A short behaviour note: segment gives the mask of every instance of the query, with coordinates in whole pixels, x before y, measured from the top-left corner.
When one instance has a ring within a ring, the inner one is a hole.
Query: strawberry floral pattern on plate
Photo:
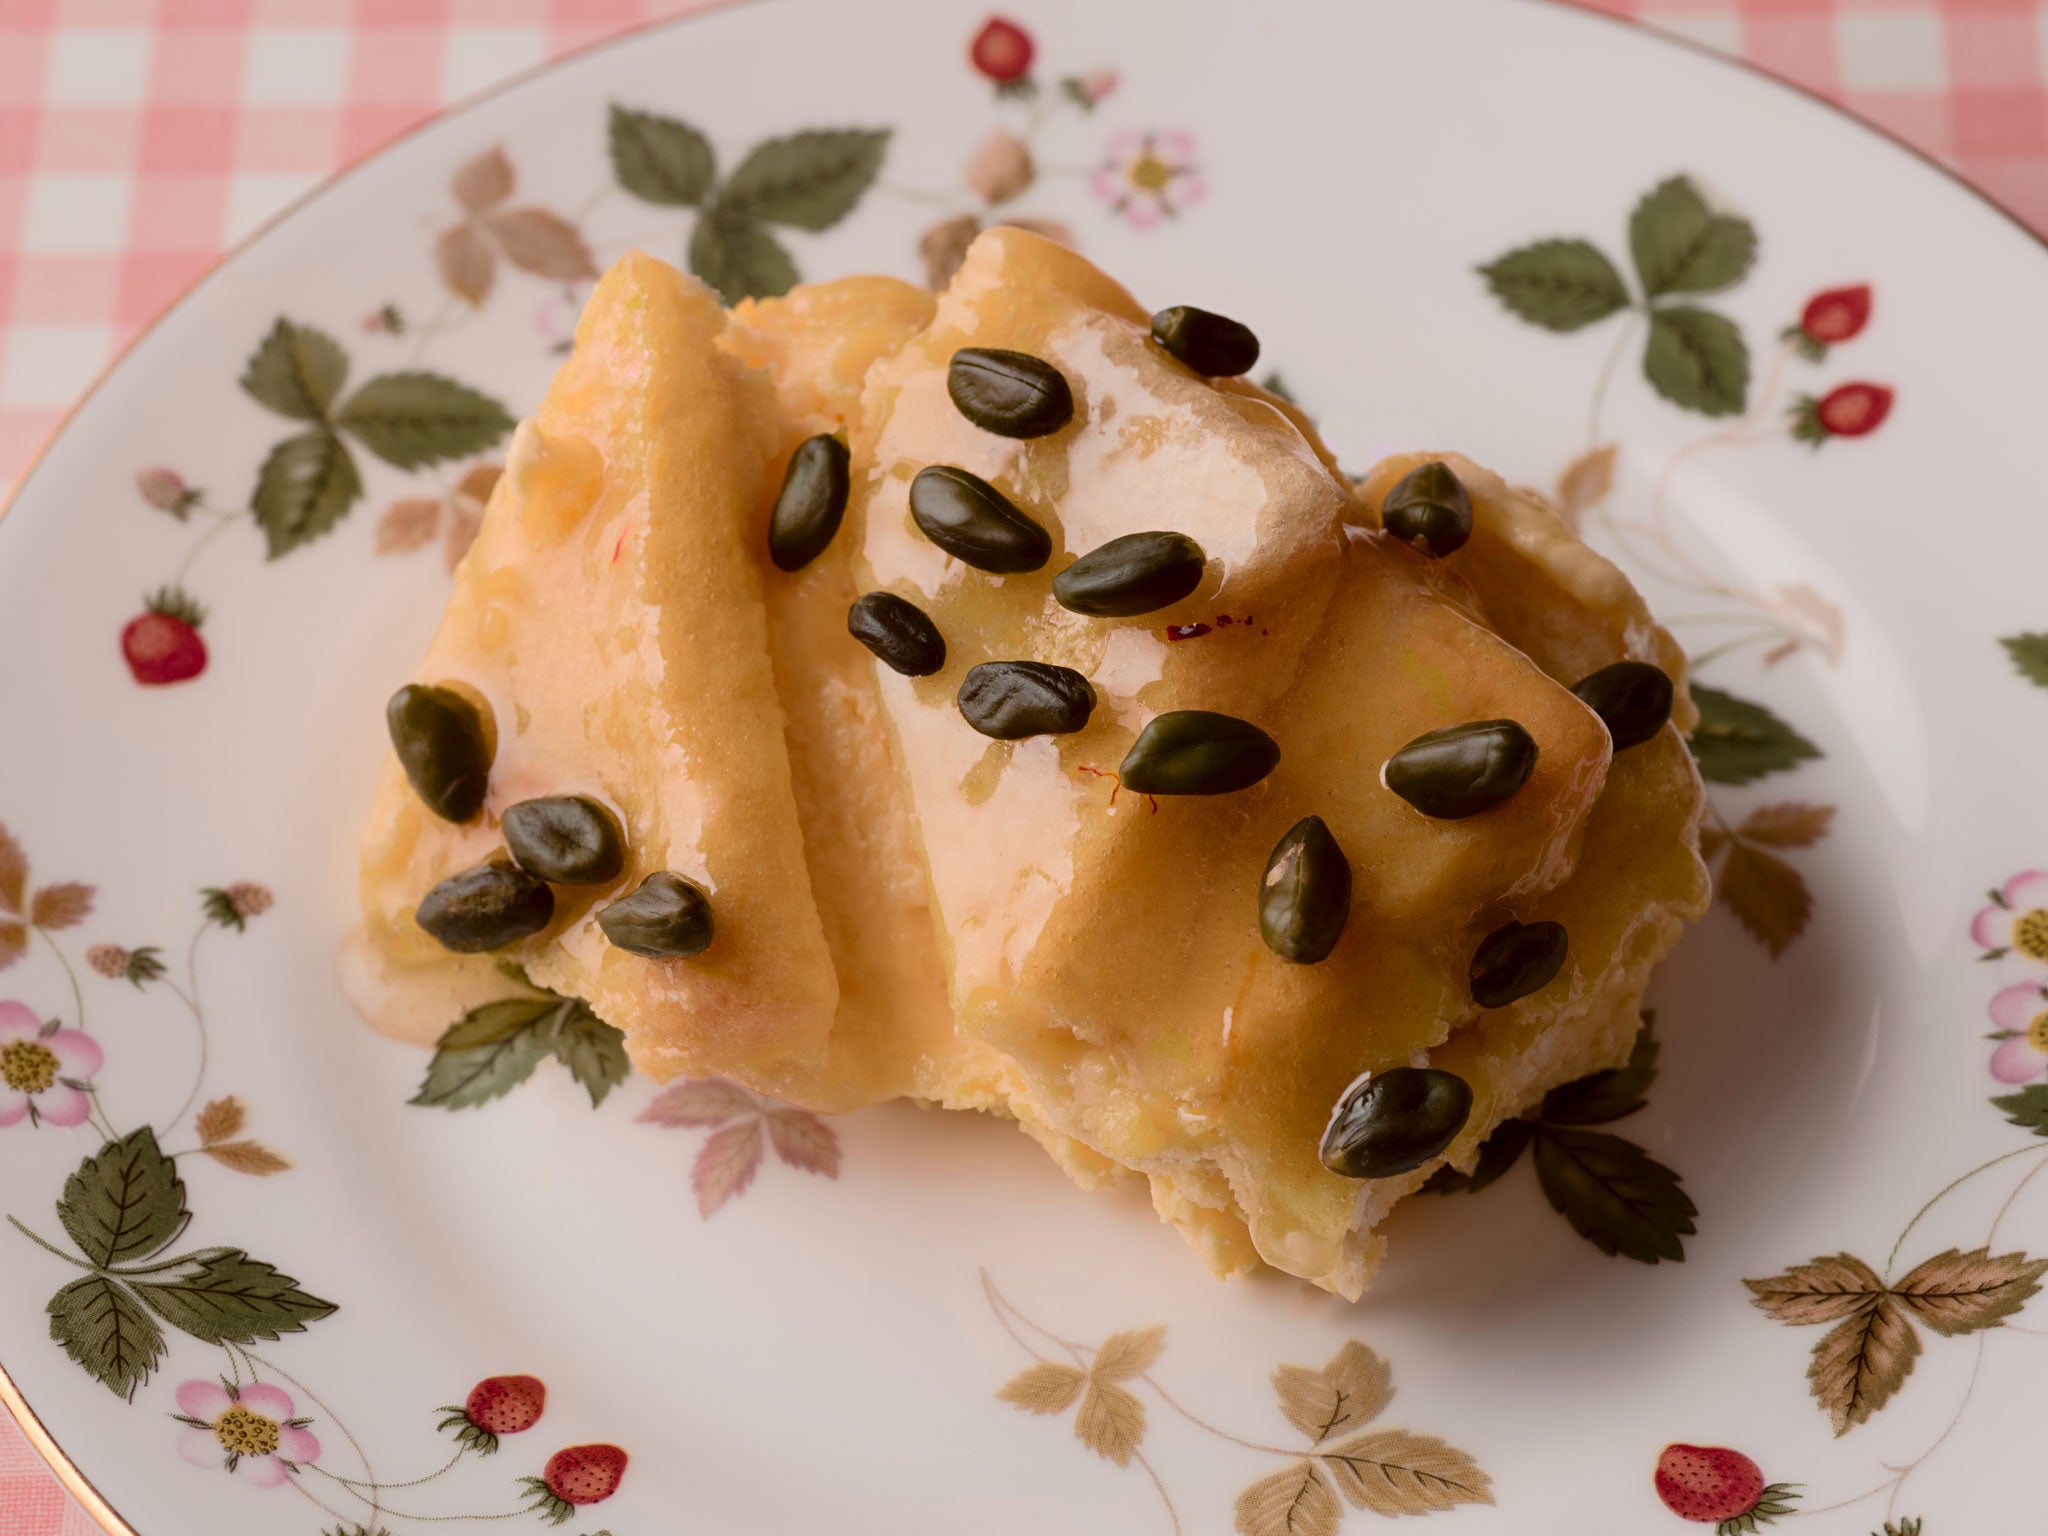
[[[164,1121],[122,1133],[100,1105],[105,1049],[85,1027],[86,994],[60,934],[90,919],[98,891],[78,881],[31,887],[29,863],[16,839],[0,826],[0,907],[26,915],[25,930],[42,940],[72,980],[73,1027],[12,1000],[0,1001],[0,1127],[92,1132],[102,1139],[64,1182],[54,1213],[69,1247],[42,1234],[32,1213],[6,1213],[14,1232],[83,1274],[61,1286],[46,1307],[50,1337],[87,1376],[132,1403],[162,1367],[172,1347],[165,1327],[221,1351],[219,1376],[184,1379],[173,1392],[169,1415],[184,1428],[176,1452],[193,1466],[218,1468],[263,1491],[291,1484],[306,1501],[347,1524],[349,1502],[366,1505],[369,1521],[398,1520],[351,1432],[307,1385],[253,1347],[301,1333],[338,1310],[271,1264],[234,1247],[183,1247],[194,1214],[180,1157],[198,1157],[236,1174],[263,1179],[292,1169],[291,1161],[244,1134],[250,1111],[235,1095],[212,1098],[193,1110],[209,1080],[208,1026],[197,969],[201,941],[214,929],[240,933],[274,906],[269,888],[247,880],[199,892],[200,923],[186,945],[183,975],[174,975],[156,946],[91,945],[85,967],[103,979],[166,993],[190,1016],[199,1064],[186,1100]],[[404,1483],[408,1490],[434,1480],[468,1453],[483,1457],[539,1419],[546,1391],[539,1379],[522,1375],[486,1379],[439,1426],[457,1436],[457,1453],[436,1473]],[[556,1525],[616,1492],[628,1458],[616,1445],[566,1447],[520,1484],[529,1511]],[[326,1466],[317,1426],[323,1419],[363,1463],[360,1477]],[[0,951],[0,970],[21,957],[18,945]],[[279,1380],[290,1382],[314,1413],[305,1413]],[[166,1152],[160,1142],[185,1138],[194,1144]]]
[[[1755,1306],[1776,1321],[1796,1326],[1833,1325],[1814,1345],[1806,1376],[1811,1395],[1840,1437],[1873,1419],[1905,1387],[1925,1346],[1922,1338],[1973,1338],[1977,1360],[1952,1411],[1931,1420],[1932,1434],[1915,1456],[1883,1462],[1884,1477],[1866,1489],[1810,1510],[1817,1514],[1870,1505],[1882,1497],[1883,1530],[1891,1536],[1918,1536],[1922,1520],[1899,1515],[1909,1481],[1949,1443],[1970,1412],[1993,1330],[2040,1336],[2043,1330],[2015,1321],[2048,1274],[2048,1259],[2019,1251],[1997,1252],[2001,1228],[2018,1199],[2048,1166],[2048,1149],[2025,1141],[1967,1169],[1936,1190],[1905,1224],[1880,1271],[1848,1251],[1817,1257],[1770,1277],[1743,1281]],[[1765,1484],[1755,1461],[1737,1449],[1672,1444],[1659,1457],[1655,1487],[1669,1510],[1687,1520],[1714,1524],[1723,1536],[1752,1530],[1792,1511],[1801,1496],[1795,1484]],[[2048,976],[2048,875],[2029,869],[1994,887],[1968,929],[1985,962],[2015,957],[2017,966]],[[1938,1251],[1895,1279],[1892,1274],[1916,1229],[1948,1199],[1980,1176],[2002,1168],[2008,1185],[1979,1247]],[[2039,980],[2003,987],[1989,1005],[2000,1043],[1990,1062],[1993,1077],[2003,1084],[2029,1082],[2044,1066],[2030,1040],[2046,995]],[[2033,1088],[1991,1099],[2013,1126],[2048,1137],[2048,1089]]]
[[[2042,528],[2021,515],[2048,267],[1968,197],[1777,89],[1586,15],[1495,0],[1253,12],[1206,1],[1178,28],[1067,0],[990,13],[937,0],[777,0],[647,32],[453,115],[336,185],[201,286],[90,400],[0,523],[7,754],[0,754],[0,1143],[0,1256],[0,1367],[127,1529],[246,1536],[405,1536],[453,1518],[605,1531],[847,1529],[1358,1531],[1405,1511],[1448,1529],[1806,1528],[1825,1536],[1998,1531],[2039,1504],[2026,1470],[2045,1233],[2048,967],[2030,952],[2038,875],[1973,887],[2044,858],[2022,838],[2048,722]],[[866,268],[941,283],[976,230],[1006,220],[1070,239],[1145,295],[1244,316],[1354,471],[1388,448],[1471,445],[1547,493],[1638,580],[1694,652],[1720,911],[1679,951],[1631,1068],[1531,1111],[1459,1198],[1416,1203],[1405,1251],[1356,1309],[1265,1279],[1214,1286],[1122,1194],[1078,1195],[1006,1126],[963,1127],[903,1105],[827,1123],[715,1082],[654,1087],[629,1077],[603,1021],[513,975],[430,1056],[364,1036],[332,980],[353,871],[345,844],[380,750],[376,712],[433,621],[519,416],[561,356],[592,271],[642,245],[736,295]],[[1444,69],[1358,70],[1386,58],[1454,61],[1472,133],[1428,135]],[[1873,192],[1821,221],[1790,161]],[[1058,1337],[977,1292],[984,1270]],[[1428,209],[1427,238],[1395,238],[1391,211]]]

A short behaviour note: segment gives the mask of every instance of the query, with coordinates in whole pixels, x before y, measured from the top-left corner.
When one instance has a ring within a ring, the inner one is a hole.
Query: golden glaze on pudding
[[[417,681],[461,685],[491,704],[499,745],[484,817],[464,828],[437,821],[388,764],[364,839],[364,927],[347,958],[353,991],[379,1026],[424,1042],[491,988],[493,957],[449,956],[410,919],[428,887],[497,847],[496,815],[533,794],[594,793],[621,812],[631,861],[616,889],[563,892],[554,925],[507,952],[547,986],[587,997],[651,1077],[722,1075],[817,1109],[840,1110],[899,1095],[1014,1114],[1080,1182],[1142,1174],[1158,1207],[1221,1273],[1265,1262],[1353,1297],[1379,1259],[1378,1219],[1437,1165],[1375,1182],[1339,1178],[1316,1155],[1333,1103],[1362,1071],[1429,1063],[1467,1079],[1475,1109],[1447,1158],[1468,1167],[1487,1131],[1560,1083],[1625,1059],[1648,973],[1707,897],[1696,849],[1701,787],[1676,727],[1621,755],[1569,685],[1623,657],[1658,663],[1683,687],[1683,659],[1624,579],[1538,502],[1450,455],[1475,504],[1472,541],[1440,562],[1378,530],[1379,501],[1417,459],[1390,461],[1351,487],[1298,412],[1245,383],[1199,379],[1149,340],[1146,312],[1079,256],[1018,230],[984,233],[939,299],[883,278],[818,285],[724,315],[700,286],[647,257],[630,257],[597,287],[564,370],[515,450]],[[1540,748],[1534,775],[1507,804],[1461,821],[1431,821],[1380,784],[1384,760],[1425,731],[1493,717],[1518,720]],[[1253,721],[1281,743],[1279,768],[1247,791],[1158,801],[1118,790],[1113,772],[1147,719],[1173,709],[1212,709]],[[1355,872],[1351,920],[1327,961],[1294,966],[1260,941],[1257,884],[1280,833],[1309,813],[1329,824]],[[1050,532],[1055,554],[1040,571],[997,577],[948,557],[909,518],[909,481],[931,463],[983,476]],[[1127,620],[1081,617],[1051,599],[1057,571],[1112,537],[1155,528],[1192,536],[1210,557],[1201,586],[1174,607]],[[948,399],[946,365],[963,345],[1021,350],[1057,365],[1076,398],[1071,424],[1023,442],[978,429]],[[1080,732],[998,743],[967,727],[953,698],[969,666],[1022,658],[1085,673],[1098,703]],[[844,527],[822,557],[791,574],[766,559],[766,518],[791,449],[818,431],[846,434],[854,489]],[[654,962],[608,948],[590,913],[663,867],[705,886],[719,927],[703,956]],[[1564,971],[1534,995],[1490,1013],[1470,1001],[1467,972],[1476,943],[1506,920],[1562,921],[1572,938]],[[946,637],[944,670],[910,679],[877,664],[845,632],[846,606],[872,588],[914,601]]]

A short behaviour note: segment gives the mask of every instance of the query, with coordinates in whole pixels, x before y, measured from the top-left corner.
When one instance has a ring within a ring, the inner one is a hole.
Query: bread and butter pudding
[[[1022,230],[983,233],[943,295],[877,277],[818,284],[726,312],[700,284],[648,256],[628,256],[599,282],[548,398],[522,427],[429,651],[390,707],[393,741],[361,847],[362,924],[344,961],[353,997],[379,1029],[428,1044],[459,1011],[501,993],[504,959],[623,1030],[635,1066],[654,1079],[714,1075],[822,1112],[902,1097],[1013,1116],[1084,1187],[1142,1175],[1157,1208],[1220,1274],[1267,1264],[1355,1298],[1380,1260],[1387,1210],[1557,1085],[1627,1059],[1650,971],[1707,901],[1683,656],[1626,580],[1539,501],[1453,454],[1396,457],[1351,484],[1295,407],[1241,380],[1258,347],[1242,324],[1187,307],[1152,315],[1079,256]]]

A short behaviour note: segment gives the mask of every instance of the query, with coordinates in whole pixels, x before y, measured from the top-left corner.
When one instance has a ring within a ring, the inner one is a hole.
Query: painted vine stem
[[[485,1513],[400,1511],[385,1496],[434,1483],[464,1458],[494,1453],[500,1433],[517,1433],[538,1418],[545,1391],[534,1378],[492,1378],[474,1388],[464,1408],[443,1410],[441,1429],[456,1433],[456,1452],[432,1472],[405,1481],[379,1482],[358,1438],[312,1387],[256,1347],[305,1331],[339,1310],[275,1266],[235,1246],[192,1246],[184,1239],[195,1218],[186,1171],[192,1162],[262,1179],[289,1171],[291,1160],[247,1133],[252,1111],[235,1093],[205,1096],[216,1065],[201,982],[203,946],[213,933],[241,934],[275,905],[269,888],[246,880],[199,891],[199,917],[175,973],[159,945],[91,944],[78,965],[67,947],[68,935],[92,917],[98,891],[82,881],[36,883],[19,842],[0,825],[0,972],[14,967],[37,941],[63,974],[70,1010],[47,1018],[19,1001],[0,1002],[0,1126],[46,1136],[88,1130],[98,1144],[67,1178],[54,1205],[55,1225],[13,1211],[5,1218],[18,1235],[73,1271],[46,1306],[52,1342],[124,1403],[132,1403],[171,1356],[173,1334],[220,1350],[219,1373],[189,1377],[176,1388],[170,1418],[182,1427],[179,1454],[260,1488],[288,1487],[336,1524],[330,1536],[388,1536],[388,1521],[500,1520],[529,1514],[556,1525],[616,1490],[627,1456],[615,1445],[567,1447],[515,1486],[516,1506]],[[109,1054],[90,1022],[82,972],[168,997],[191,1022],[192,1077],[169,1080],[178,1102],[162,1117],[132,1123],[105,1107],[100,1076]],[[360,1470],[357,1476],[330,1467],[316,1427],[340,1434]],[[531,1385],[507,1406],[507,1381]]]
[[[1592,386],[1585,448],[1558,476],[1552,501],[1574,527],[1596,513],[1610,542],[1639,570],[1707,604],[1705,611],[1671,617],[1676,630],[1708,625],[1733,635],[1693,652],[1694,673],[1740,651],[1765,645],[1764,665],[1771,666],[1805,648],[1837,663],[1846,640],[1844,618],[1832,600],[1803,582],[1758,592],[1712,575],[1678,538],[1668,507],[1678,471],[1702,452],[1788,440],[1811,445],[1869,435],[1887,419],[1895,395],[1890,386],[1850,380],[1817,395],[1785,392],[1794,363],[1818,365],[1864,330],[1873,311],[1870,286],[1859,284],[1818,292],[1773,342],[1760,387],[1753,390],[1751,350],[1739,323],[1707,300],[1738,288],[1755,265],[1760,239],[1750,220],[1710,203],[1690,177],[1677,173],[1640,197],[1626,222],[1631,280],[1593,241],[1550,237],[1516,248],[1477,269],[1493,296],[1515,317],[1555,333],[1572,333],[1622,317]],[[1783,854],[1826,837],[1833,807],[1788,801],[1756,806],[1737,821],[1713,811],[1702,850],[1716,870],[1716,898],[1776,959],[1805,931],[1814,902],[1803,874]],[[1645,517],[1633,518],[1612,509],[1621,445],[1607,435],[1604,414],[1621,362],[1640,338],[1642,378],[1665,404],[1724,423],[1671,452],[1656,472]],[[1768,709],[1718,687],[1694,684],[1703,720],[1693,739],[1702,772],[1710,783],[1739,786],[1821,756],[1819,748]]]

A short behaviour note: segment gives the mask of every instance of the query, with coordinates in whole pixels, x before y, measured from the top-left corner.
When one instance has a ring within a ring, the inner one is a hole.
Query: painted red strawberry
[[[180,587],[167,586],[145,599],[145,611],[125,625],[121,635],[121,651],[137,683],[147,686],[168,685],[200,676],[207,664],[208,650],[199,633],[206,612]]]
[[[970,62],[977,71],[1005,91],[1027,91],[1031,89],[1028,74],[1035,55],[1035,45],[1029,34],[1015,22],[999,15],[991,15],[971,40],[968,54]]]
[[[522,1485],[535,1502],[530,1507],[554,1523],[562,1523],[572,1517],[574,1507],[602,1502],[616,1492],[629,1459],[626,1451],[615,1445],[598,1443],[569,1447],[556,1452],[546,1463],[542,1478],[523,1478]]]
[[[1889,415],[1895,392],[1889,387],[1860,381],[1842,384],[1821,397],[1799,396],[1790,410],[1793,438],[1817,446],[1831,437],[1860,437],[1875,431]]]
[[[1668,1444],[1659,1455],[1654,1477],[1656,1491],[1668,1510],[1688,1521],[1716,1524],[1717,1536],[1739,1536],[1790,1512],[1795,1496],[1792,1484],[1766,1484],[1755,1461],[1733,1448]]]
[[[1824,357],[1829,346],[1847,341],[1861,332],[1869,320],[1872,304],[1872,291],[1867,283],[1822,291],[1813,296],[1803,309],[1799,323],[1782,333],[1810,360],[1817,362]]]
[[[440,1429],[453,1432],[460,1444],[485,1456],[496,1451],[499,1436],[518,1433],[530,1428],[542,1414],[547,1393],[543,1382],[530,1375],[505,1375],[489,1377],[474,1386],[463,1407],[444,1406]]]

